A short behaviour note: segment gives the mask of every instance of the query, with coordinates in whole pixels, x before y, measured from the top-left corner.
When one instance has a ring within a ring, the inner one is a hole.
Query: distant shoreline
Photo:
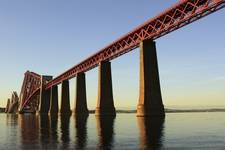
[[[5,108],[0,107],[0,113],[4,113],[5,112]]]
[[[218,108],[204,109],[167,109],[166,107],[165,112],[168,113],[187,113],[202,112],[225,112],[225,109]],[[119,109],[115,111],[118,113],[123,113],[127,114],[132,113],[136,113],[136,110],[125,110]],[[0,113],[5,113],[5,108],[0,108]],[[95,110],[89,110],[90,115],[91,114],[94,114],[95,112]]]
[[[210,109],[165,109],[165,113],[186,113],[201,112],[225,112],[225,109],[221,109],[214,108]],[[136,110],[116,110],[117,113],[136,113]],[[94,112],[95,114],[95,110],[89,110],[89,113],[93,114]]]
[[[225,109],[216,109],[212,108],[214,109],[165,109],[165,112],[168,113],[181,113],[185,112],[186,113],[191,112],[189,113],[194,112],[225,112]]]

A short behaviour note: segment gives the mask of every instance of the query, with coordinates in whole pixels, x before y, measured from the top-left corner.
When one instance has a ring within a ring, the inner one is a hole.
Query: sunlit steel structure
[[[104,76],[111,75],[111,71],[110,64],[104,63],[109,61],[122,55],[138,47],[145,49],[145,47],[156,48],[153,46],[145,46],[144,41],[152,40],[152,41],[184,26],[189,24],[218,10],[225,7],[225,0],[180,0],[179,2],[155,17],[150,19],[125,35],[114,41],[110,44],[89,57],[53,79],[40,79],[43,77],[33,72],[26,72],[20,96],[20,100],[19,111],[22,112],[27,108],[31,108],[31,105],[36,105],[36,110],[40,102],[41,90],[47,90],[56,97],[57,93],[51,92],[54,87],[61,83],[67,87],[66,81],[77,76],[79,79],[79,83],[76,88],[82,89],[79,91],[86,102],[86,89],[81,87],[85,86],[85,78],[84,73],[93,68],[99,66],[100,70],[106,68],[108,74],[100,71],[100,77],[104,78]],[[111,76],[108,82],[103,83],[104,79],[99,84],[99,86],[109,87],[112,85],[110,84]],[[158,68],[151,73],[153,74],[158,73]],[[109,91],[107,96],[110,97],[113,93]],[[103,88],[98,93],[105,92]],[[79,104],[81,106],[86,105],[85,103]],[[143,51],[143,55],[148,52]],[[152,63],[157,63],[157,61],[153,61]],[[152,80],[158,80],[158,77]],[[99,106],[100,108],[101,103],[100,101]],[[68,98],[68,93],[66,93],[66,94]],[[114,104],[110,102],[112,106]],[[54,105],[58,106],[58,103]],[[114,112],[113,108],[109,108],[113,110]],[[143,78],[145,77],[143,74]]]

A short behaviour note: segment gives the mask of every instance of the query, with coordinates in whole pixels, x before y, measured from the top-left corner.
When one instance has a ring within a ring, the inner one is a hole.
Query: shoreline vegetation
[[[224,109],[222,108],[217,108],[201,109],[169,109],[165,108],[165,112],[168,113],[186,113],[201,112],[225,112],[225,107]],[[118,113],[136,113],[136,110],[127,110],[119,109],[115,111]],[[5,112],[5,108],[0,108],[0,113],[4,113]],[[95,112],[95,110],[89,110],[89,111],[90,114],[94,114]]]

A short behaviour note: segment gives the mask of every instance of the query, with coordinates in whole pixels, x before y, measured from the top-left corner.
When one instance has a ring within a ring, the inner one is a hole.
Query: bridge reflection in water
[[[138,117],[138,123],[140,135],[140,149],[161,149],[162,147],[163,136],[164,122],[164,118],[154,118],[142,117]]]
[[[91,115],[86,117],[70,116],[44,115],[31,115],[19,115],[16,118],[15,115],[9,115],[7,118],[8,122],[18,122],[19,136],[21,149],[76,149],[88,149],[92,148],[97,149],[106,149],[121,148],[117,146],[121,146],[126,148],[126,143],[129,144],[129,142],[133,143],[132,146],[135,143],[136,148],[143,149],[159,149],[163,147],[163,141],[164,119],[143,117],[138,117],[136,122],[137,128],[129,127],[127,129],[127,133],[131,132],[134,137],[133,140],[136,139],[136,141],[126,141],[126,137],[120,140],[124,133],[120,132],[121,126],[124,122],[120,121],[125,118],[115,117],[103,117]],[[131,122],[128,118],[128,124],[134,124],[135,127],[135,122]],[[129,117],[133,117],[133,115],[126,115]]]
[[[98,148],[101,149],[109,149],[113,147],[114,139],[114,121],[115,117],[111,116],[99,116],[97,117],[96,115],[97,132],[98,130],[99,141]]]
[[[75,119],[75,120],[76,136],[76,143],[75,141],[76,145],[76,149],[84,149],[86,147],[87,141],[87,122],[88,116],[77,116],[73,118]]]

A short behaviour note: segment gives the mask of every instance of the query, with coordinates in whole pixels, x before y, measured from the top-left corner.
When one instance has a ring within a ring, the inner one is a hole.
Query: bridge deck
[[[182,0],[173,6],[157,16],[149,20],[143,24],[139,26],[132,31],[118,39],[96,53],[73,67],[52,80],[47,84],[46,89],[47,89],[55,85],[60,84],[64,80],[70,79],[74,77],[81,72],[85,72],[97,66],[102,61],[111,60],[132,50],[136,48],[142,40],[149,39],[156,39],[195,21],[224,7],[225,5],[225,0]]]

